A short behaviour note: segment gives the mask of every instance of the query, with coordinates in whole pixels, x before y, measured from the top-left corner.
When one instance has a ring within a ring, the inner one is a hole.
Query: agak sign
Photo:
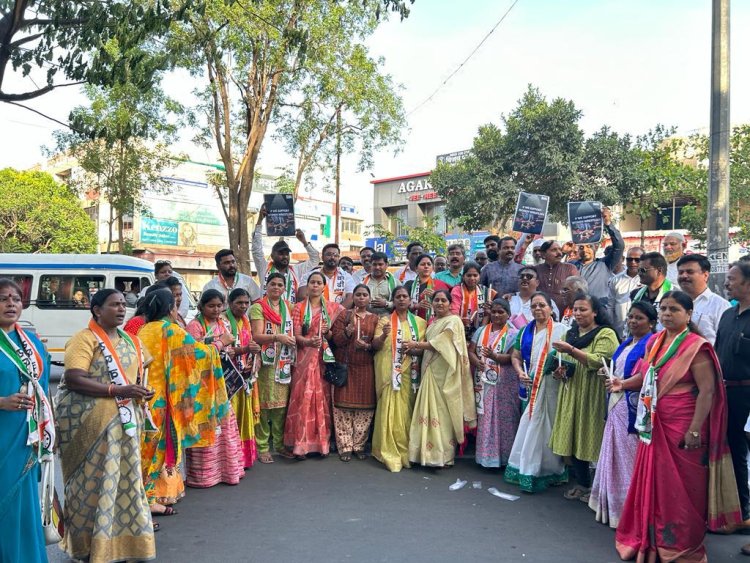
[[[412,180],[401,182],[398,188],[397,193],[408,193],[421,191],[428,190],[432,190],[433,188],[429,180],[425,178],[425,179]]]

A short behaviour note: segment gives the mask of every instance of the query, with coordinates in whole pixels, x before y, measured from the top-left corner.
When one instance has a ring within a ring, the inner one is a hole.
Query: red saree
[[[658,379],[658,406],[653,421],[652,441],[649,445],[639,442],[631,484],[616,534],[616,549],[623,560],[637,559],[639,563],[661,561],[700,562],[708,561],[703,542],[707,526],[712,531],[732,528],[742,521],[730,455],[726,441],[726,396],[718,361],[712,347],[701,337],[690,332],[672,358],[660,369]],[[696,403],[695,382],[691,367],[699,354],[709,356],[714,366],[715,386],[711,410],[701,430],[701,448],[686,450],[679,447],[692,420]],[[648,366],[643,361],[641,369],[644,374]],[[649,343],[649,350],[655,341],[656,334]]]
[[[302,456],[312,453],[328,454],[330,450],[331,424],[331,386],[323,377],[325,368],[322,356],[322,348],[298,345],[296,362],[293,368],[290,396],[284,431],[284,444],[291,449],[294,455]],[[306,304],[306,300],[295,305],[292,316],[295,334],[301,335]],[[318,335],[322,316],[320,309],[313,312],[307,336]],[[334,302],[326,302],[327,312],[333,326],[338,316],[344,309],[341,305]]]

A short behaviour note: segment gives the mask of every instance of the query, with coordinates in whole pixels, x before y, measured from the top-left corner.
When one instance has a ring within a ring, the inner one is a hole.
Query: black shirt
[[[739,304],[724,312],[720,320],[714,347],[718,356],[725,380],[750,380],[750,308],[739,314]]]

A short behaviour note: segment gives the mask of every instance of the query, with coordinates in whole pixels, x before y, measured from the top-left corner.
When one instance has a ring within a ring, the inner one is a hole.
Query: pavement
[[[530,496],[503,482],[500,472],[481,468],[471,459],[459,459],[453,468],[439,470],[418,468],[391,473],[373,459],[342,463],[334,453],[326,459],[312,458],[302,462],[279,459],[268,465],[256,463],[237,486],[220,485],[210,489],[188,489],[186,497],[176,505],[179,515],[157,518],[162,530],[156,533],[158,562],[344,562],[351,561],[452,563],[466,561],[614,563],[620,561],[614,549],[614,530],[594,521],[594,514],[584,503],[563,499],[564,486]],[[739,553],[739,547],[750,540],[750,536],[710,536],[706,539],[710,562],[750,561]],[[521,496],[515,502],[492,496],[486,489],[494,486],[501,491]],[[49,548],[50,562],[68,561],[57,547]],[[458,479],[469,481],[463,489],[451,492],[448,487]],[[481,482],[481,488],[472,488],[474,481]]]

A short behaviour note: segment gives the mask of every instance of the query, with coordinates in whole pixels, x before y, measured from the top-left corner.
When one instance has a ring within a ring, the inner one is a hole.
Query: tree
[[[111,85],[123,82],[135,83],[144,93],[153,86],[155,75],[169,64],[169,54],[158,48],[154,42],[168,30],[172,22],[184,19],[190,6],[192,10],[201,10],[198,2],[166,0],[137,0],[128,2],[96,0],[9,0],[0,6],[0,101],[14,103],[39,97],[56,88],[86,83],[98,85]],[[22,77],[30,76],[34,70],[44,73],[46,80],[37,87],[17,92],[6,92],[4,86],[10,64],[14,73],[20,69]]]
[[[227,221],[230,244],[243,271],[250,270],[248,209],[257,161],[270,124],[280,104],[300,102],[303,98],[299,89],[306,83],[314,83],[317,79],[313,71],[322,62],[336,60],[335,53],[342,45],[364,39],[376,28],[377,18],[368,2],[353,1],[345,4],[320,0],[263,0],[226,2],[221,0],[207,0],[203,14],[193,14],[188,24],[174,26],[169,49],[181,54],[180,63],[205,83],[197,91],[203,102],[194,115],[194,125],[203,124],[198,139],[208,148],[215,145],[225,169],[226,188],[217,189]]]
[[[119,252],[124,254],[127,247],[124,237],[123,216],[137,212],[148,213],[143,197],[146,189],[153,191],[166,191],[170,185],[162,176],[164,169],[172,165],[173,156],[167,147],[175,132],[175,126],[169,122],[168,115],[175,107],[157,86],[142,94],[134,84],[126,83],[105,89],[87,86],[86,91],[91,107],[78,107],[71,112],[70,121],[73,127],[71,131],[56,132],[57,148],[75,158],[84,173],[71,179],[71,186],[80,193],[91,193],[109,204],[107,253],[111,251],[114,227],[117,226]]]
[[[730,225],[740,229],[732,236],[735,242],[750,242],[750,123],[733,127],[730,138],[730,192],[729,197]],[[682,208],[682,221],[693,237],[702,242],[706,240],[707,215],[708,155],[709,149],[708,138],[704,135],[695,135],[688,140],[689,150],[696,160],[696,171],[695,180],[689,184],[692,203]]]
[[[393,233],[379,224],[369,225],[367,230],[376,237],[383,237],[387,245],[390,245],[392,249],[397,242],[410,241],[418,241],[422,243],[425,252],[431,252],[437,254],[445,253],[446,247],[446,243],[444,237],[437,232],[438,217],[432,216],[424,216],[422,226],[411,226],[399,219],[397,219],[400,231],[404,234],[398,237]]]
[[[0,252],[31,253],[91,253],[97,250],[97,236],[95,224],[81,207],[75,194],[68,188],[55,182],[51,175],[41,172],[19,171],[9,168],[0,170]]]

